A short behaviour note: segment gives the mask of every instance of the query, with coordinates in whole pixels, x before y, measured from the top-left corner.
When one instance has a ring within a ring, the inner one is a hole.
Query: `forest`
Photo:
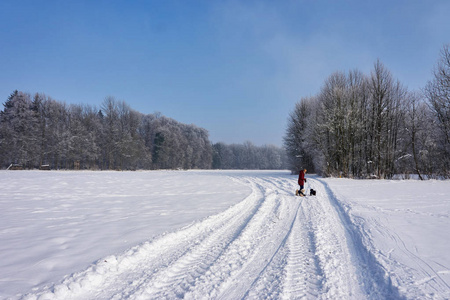
[[[246,169],[269,170],[287,169],[287,156],[284,149],[271,145],[266,145],[259,147],[252,144],[252,143],[248,141],[242,144],[233,144],[229,145],[222,143],[213,144],[213,156],[212,169]]]
[[[288,157],[289,168],[294,171],[304,168],[325,176],[360,178],[392,178],[400,173],[407,177],[413,174],[421,179],[428,178],[450,178],[450,56],[449,45],[442,48],[440,57],[434,69],[432,78],[421,91],[410,91],[395,78],[383,63],[378,60],[374,63],[373,69],[368,75],[356,70],[347,73],[335,72],[326,79],[317,95],[302,98],[295,106],[289,117],[284,142]]]
[[[249,142],[239,145],[211,144],[208,131],[193,125],[185,125],[158,113],[145,115],[134,110],[123,101],[119,101],[112,97],[107,97],[99,109],[89,105],[69,105],[38,93],[33,96],[16,90],[8,98],[0,115],[0,168],[38,169],[138,170],[165,169],[265,169],[269,168],[278,169],[286,168],[286,157],[283,149],[273,146],[256,146]]]
[[[357,70],[333,73],[326,79],[317,95],[301,98],[288,118],[288,124],[284,138],[284,149],[272,145],[256,146],[249,142],[241,144],[210,143],[208,130],[192,125],[183,124],[159,113],[143,114],[134,110],[124,102],[111,97],[106,98],[99,109],[89,105],[68,105],[38,92],[34,96],[17,90],[8,97],[0,114],[0,168],[41,169],[135,170],[174,169],[289,169],[296,173],[301,168],[326,176],[361,178],[391,178],[399,174],[406,176],[415,175],[421,178],[450,178],[450,46],[445,45],[434,69],[432,78],[421,91],[409,91],[400,81],[396,79],[380,60],[376,61],[369,75]]]

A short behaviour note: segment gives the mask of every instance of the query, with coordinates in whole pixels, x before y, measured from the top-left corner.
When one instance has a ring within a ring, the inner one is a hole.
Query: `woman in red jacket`
[[[306,181],[305,175],[307,171],[306,169],[302,170],[301,170],[299,174],[298,183],[300,187],[300,189],[297,193],[297,195],[304,196],[305,196],[304,184]]]

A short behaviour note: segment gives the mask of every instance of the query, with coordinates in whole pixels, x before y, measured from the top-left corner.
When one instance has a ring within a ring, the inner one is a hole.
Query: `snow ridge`
[[[348,237],[348,245],[352,252],[356,260],[359,265],[357,274],[366,294],[371,296],[371,297],[383,299],[405,299],[405,297],[400,295],[398,288],[392,284],[392,281],[388,273],[368,248],[367,243],[362,234],[361,228],[355,228],[355,221],[352,221],[351,217],[336,196],[327,183],[322,180],[318,179],[323,185],[332,205],[338,214],[342,224],[344,224]]]

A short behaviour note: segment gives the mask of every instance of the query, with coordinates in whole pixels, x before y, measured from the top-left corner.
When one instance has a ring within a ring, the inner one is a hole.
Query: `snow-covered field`
[[[127,172],[0,171],[0,299],[200,299],[404,299],[450,299],[450,181],[363,181],[343,179],[324,179],[309,175],[307,187],[317,189],[317,197],[295,198],[296,177],[282,171],[173,171]]]

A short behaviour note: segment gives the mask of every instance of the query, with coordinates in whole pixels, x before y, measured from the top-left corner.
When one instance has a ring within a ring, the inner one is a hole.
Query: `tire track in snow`
[[[233,239],[235,234],[242,230],[249,221],[251,217],[259,208],[262,204],[262,199],[258,190],[253,188],[253,193],[243,202],[250,202],[243,205],[239,204],[216,217],[212,217],[196,225],[208,234],[198,236],[191,240],[191,245],[184,246],[177,243],[178,237],[183,232],[175,232],[175,244],[171,246],[175,251],[185,249],[181,255],[173,256],[169,253],[165,252],[160,253],[163,257],[170,256],[171,262],[165,264],[150,276],[146,276],[126,294],[126,297],[137,298],[163,298],[161,297],[170,298],[183,296],[193,283],[193,279],[205,273],[210,263],[215,260]]]
[[[285,299],[316,299],[322,289],[323,270],[321,270],[319,261],[316,255],[316,247],[314,235],[312,228],[312,220],[306,217],[304,207],[305,203],[303,201],[300,209],[292,235],[289,239],[289,258],[287,272],[287,277],[285,283]],[[302,270],[301,274],[298,270]]]
[[[314,252],[314,245],[311,234],[308,230],[308,220],[306,219],[302,209],[301,204],[306,199],[300,199],[295,209],[296,213],[290,228],[284,239],[268,264],[261,273],[251,288],[247,293],[244,298],[255,299],[316,299],[321,291],[321,271],[318,265],[318,261]]]
[[[262,204],[263,199],[259,190],[252,187],[252,193],[245,199],[224,212],[207,218],[201,222],[193,224],[176,232],[172,232],[133,248],[118,256],[110,256],[99,261],[85,271],[71,275],[60,284],[47,288],[34,294],[25,295],[24,299],[113,299],[127,298],[137,294],[142,289],[157,278],[159,274],[171,266],[191,249],[216,232],[221,228],[228,228],[233,225],[239,227],[242,222],[246,222]]]
[[[190,249],[181,257],[163,271],[156,275],[156,279],[148,283],[144,289],[139,289],[134,296],[139,297],[155,299],[168,298],[176,298],[185,297],[187,292],[192,291],[197,282],[208,273],[217,260],[219,260],[245,228],[264,203],[262,195],[258,188],[252,186],[253,192],[258,201],[254,208],[241,217],[236,217],[223,224],[212,232],[210,236]]]
[[[241,299],[245,295],[264,267],[271,258],[281,242],[289,228],[287,225],[294,215],[291,210],[287,209],[287,203],[280,201],[281,200],[277,193],[272,189],[268,189],[264,186],[259,186],[266,191],[264,195],[264,203],[240,236],[237,236],[225,253],[219,259],[215,265],[211,267],[210,272],[202,279],[202,283],[197,287],[195,291],[187,295],[190,298],[204,297],[218,299]]]
[[[353,268],[353,270],[349,275],[354,278],[346,281],[349,288],[349,293],[358,295],[367,299],[405,299],[400,294],[398,289],[392,284],[391,280],[386,271],[380,263],[365,245],[363,241],[362,233],[357,229],[344,209],[328,185],[319,179],[315,181],[320,184],[320,189],[325,195],[326,201],[322,201],[323,208],[334,212],[327,215],[335,220],[331,222],[341,229],[333,231],[338,234],[336,242],[332,242],[333,245],[339,245],[349,253],[346,256],[351,259],[347,262],[348,268]],[[359,290],[354,290],[350,285],[357,284]],[[345,240],[347,245],[337,242],[340,240]],[[329,243],[329,239],[334,237],[328,237],[325,243]]]
[[[302,204],[306,198],[292,197],[296,185],[292,183],[292,179],[268,178],[261,180],[256,180],[267,187],[279,189],[282,195],[282,201],[291,204],[289,208],[292,212],[296,213],[289,224],[289,229],[270,260],[261,272],[246,294],[244,298],[253,299],[315,299],[320,292],[321,286],[321,272],[318,266],[318,262],[314,254],[314,246],[308,226],[308,222],[303,211]]]
[[[391,291],[382,291],[391,286],[380,276],[381,272],[375,260],[366,253],[359,234],[355,229],[327,186],[318,180],[308,178],[318,193],[317,197],[298,198],[293,195],[297,181],[292,177],[235,176],[231,179],[250,186],[253,192],[247,198],[223,212],[135,247],[118,256],[111,256],[99,261],[85,271],[71,275],[60,284],[24,298],[26,299],[177,299],[330,299],[343,298],[374,299],[385,296],[399,296]]]

